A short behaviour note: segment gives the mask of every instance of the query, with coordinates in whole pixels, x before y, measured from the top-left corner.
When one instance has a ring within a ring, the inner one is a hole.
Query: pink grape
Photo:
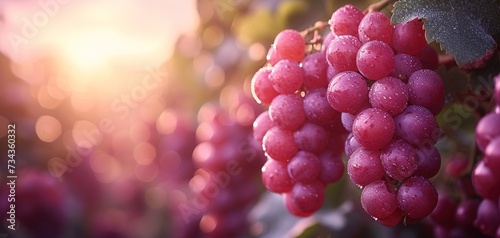
[[[358,186],[363,187],[375,181],[382,179],[385,173],[380,158],[380,151],[372,151],[362,148],[358,148],[349,158],[347,162],[347,170],[348,174],[352,181],[358,185]]]
[[[260,114],[255,120],[253,124],[253,136],[255,140],[261,144],[262,144],[263,139],[268,130],[274,126],[274,124],[271,120],[267,111],[265,111]]]
[[[328,132],[325,128],[310,122],[306,122],[298,129],[294,133],[294,138],[296,143],[300,149],[306,151],[318,154],[325,150],[327,148],[330,136]]]
[[[500,225],[500,212],[497,204],[494,202],[484,198],[481,202],[478,208],[477,215],[474,224],[483,234],[490,236],[494,236],[497,232],[497,230]]]
[[[285,162],[289,161],[297,153],[299,149],[294,140],[293,134],[291,131],[283,130],[278,127],[270,128],[263,138],[263,146],[264,150],[269,157],[275,160]]]
[[[397,197],[398,202],[399,206],[404,214],[409,217],[417,220],[422,219],[429,215],[435,208],[437,204],[438,199],[438,195],[436,190],[432,184],[426,179],[422,177],[412,177],[403,182],[403,183],[398,190]]]
[[[394,119],[396,127],[396,135],[404,140],[409,143],[416,146],[423,146],[427,144],[435,144],[438,138],[439,134],[439,127],[433,114],[427,109],[421,106],[414,105],[410,105],[400,114],[395,117]]]
[[[406,108],[408,101],[409,96],[408,91],[408,86],[399,79],[394,77],[386,77],[376,81],[371,87],[369,93],[369,99],[370,103],[373,107],[382,109],[394,116],[402,112]]]
[[[435,72],[431,70],[427,69],[423,69],[415,72],[411,75],[408,81],[409,97],[409,102],[412,104],[419,105],[425,107],[431,111],[435,116],[440,112],[442,107],[440,107],[444,98],[444,83],[440,76]]]
[[[384,14],[380,12],[372,11],[374,12],[367,13],[363,18],[359,24],[358,33],[360,41],[363,43],[376,40],[381,41],[391,46],[392,41],[393,29],[394,28],[390,23],[390,19]]]
[[[272,83],[269,78],[269,75],[273,69],[269,67],[265,67],[258,70],[254,75],[251,82],[251,88],[252,94],[255,100],[259,103],[265,105],[269,105],[274,98],[279,94],[274,88]]]
[[[415,176],[421,176],[427,179],[434,177],[439,171],[441,166],[441,158],[440,154],[438,150],[435,146],[430,144],[423,145],[425,146],[415,148],[417,157],[417,168],[414,173]]]
[[[300,151],[288,162],[288,172],[291,178],[297,182],[305,183],[309,183],[315,181],[319,175],[321,171],[321,162],[315,154],[308,152],[304,151]]]
[[[288,59],[296,62],[300,62],[305,52],[305,40],[298,31],[291,29],[287,29],[280,32],[275,38],[273,46],[277,55],[279,59]]]
[[[315,181],[311,183],[296,183],[288,194],[285,198],[285,203],[290,204],[290,206],[294,208],[301,214],[310,214],[316,212],[322,205],[324,201],[325,193],[323,184],[318,181]]]
[[[363,188],[361,195],[361,203],[364,210],[371,216],[377,219],[383,219],[389,217],[398,207],[398,203],[396,195],[389,184],[383,180],[378,180],[369,184]]]
[[[354,36],[348,35],[342,35],[344,36],[339,36],[332,40],[328,47],[326,55],[327,61],[330,66],[334,68],[339,72],[346,71],[358,71],[356,64],[356,56],[358,51],[362,45],[361,41]]]
[[[304,109],[307,119],[316,124],[324,126],[328,126],[340,122],[340,113],[332,108],[329,103],[327,99],[327,90],[323,88],[319,89],[316,89],[312,91],[307,92],[304,98],[303,103]]]
[[[368,100],[368,87],[364,78],[359,73],[351,71],[347,71],[336,75],[332,80],[328,86],[327,93],[327,98],[332,108],[338,111],[343,112],[354,114],[361,110]]]
[[[321,163],[321,169],[319,179],[325,185],[339,181],[343,177],[344,173],[344,164],[340,155],[335,155],[332,151],[328,150],[319,155]]]
[[[404,82],[407,83],[409,78],[415,71],[423,69],[424,67],[421,61],[416,57],[411,55],[405,54],[396,54],[395,57],[395,61],[394,68],[390,75],[391,76],[396,77],[400,79]]]
[[[500,193],[500,187],[497,185],[500,184],[500,179],[498,175],[493,172],[490,168],[485,165],[484,159],[479,161],[475,167],[473,171],[471,176],[472,180],[476,193],[485,198],[496,201],[499,199]]]
[[[331,30],[336,36],[347,35],[351,35],[357,37],[358,35],[358,27],[360,23],[364,16],[364,14],[357,8],[350,4],[348,4],[338,9],[333,13],[329,22]]]
[[[394,47],[395,51],[399,53],[403,53],[413,55],[418,55],[424,48],[427,44],[425,37],[425,32],[423,28],[423,23],[417,19],[413,20],[403,24],[397,24],[394,29],[392,42]]]
[[[276,193],[284,193],[289,191],[292,189],[294,182],[289,176],[287,169],[287,164],[285,163],[270,159],[262,166],[262,180],[265,187],[269,190]]]
[[[303,105],[303,100],[301,96],[297,94],[281,94],[274,98],[269,107],[269,115],[274,124],[283,129],[292,131],[297,129],[305,122],[306,116]]]
[[[380,159],[384,170],[387,175],[394,179],[402,181],[410,177],[414,173],[417,168],[417,156],[414,148],[410,145],[402,140],[393,140],[389,145],[382,149],[380,156]]]
[[[500,136],[500,123],[498,123],[500,120],[500,114],[492,113],[486,115],[482,118],[481,119],[476,126],[476,132],[475,130],[477,144],[480,150],[484,152],[486,149],[491,140],[496,137]]]
[[[301,63],[302,68],[304,73],[303,84],[305,89],[310,90],[318,88],[325,88],[328,84],[327,73],[327,69],[329,66],[327,62],[324,54],[320,52],[315,52],[304,57]]]
[[[369,41],[361,46],[358,51],[356,57],[356,64],[359,71],[363,76],[369,79],[373,80],[377,80],[383,78],[387,76],[393,71],[395,63],[395,57],[393,51],[389,45],[381,41]]]
[[[485,160],[485,165],[489,167],[495,174],[500,174],[500,136],[498,136],[492,140],[491,141],[486,148],[485,153],[485,157],[484,162]]]
[[[380,109],[376,108],[368,108],[359,113],[356,117],[353,124],[352,131],[354,137],[359,144],[368,149],[372,150],[376,150],[380,149],[388,144],[392,139],[394,135],[395,130],[395,126],[394,121],[390,114]]]
[[[269,75],[269,79],[272,83],[274,89],[278,92],[284,94],[289,94],[293,93],[301,88],[304,80],[303,70],[300,68],[298,63],[290,60],[281,60],[275,64],[270,74]]]

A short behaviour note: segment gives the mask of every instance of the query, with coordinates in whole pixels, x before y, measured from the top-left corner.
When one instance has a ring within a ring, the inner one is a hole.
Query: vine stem
[[[390,5],[396,2],[398,0],[381,0],[381,1],[374,3],[368,6],[369,7],[365,9],[363,13],[366,14],[375,11],[380,11],[389,5]]]
[[[327,22],[321,21],[317,21],[314,25],[300,32],[300,33],[304,38],[310,34],[314,32],[321,31],[325,28],[329,26],[329,23]]]

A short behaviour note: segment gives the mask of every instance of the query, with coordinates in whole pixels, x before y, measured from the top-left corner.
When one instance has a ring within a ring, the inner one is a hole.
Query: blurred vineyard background
[[[359,190],[346,179],[328,188],[324,207],[314,217],[299,219],[286,212],[280,197],[266,192],[260,180],[262,152],[252,144],[252,122],[264,109],[255,103],[250,94],[250,81],[254,72],[264,64],[267,51],[277,33],[286,28],[304,30],[319,20],[327,21],[334,10],[348,3],[364,9],[375,1],[264,0],[114,1],[5,0],[0,2],[2,14],[1,27],[0,86],[0,139],[1,167],[0,212],[2,219],[0,234],[16,237],[227,237],[388,237],[428,237],[430,228],[424,223],[386,228],[374,221],[363,212],[359,203]],[[193,207],[193,202],[208,183],[207,172],[214,158],[242,158],[239,164],[245,178],[230,177],[229,185],[214,192],[221,205]],[[17,230],[10,231],[5,217],[7,212],[6,160],[7,126],[10,122],[16,124]],[[215,209],[236,199],[248,200],[219,212]],[[220,143],[206,144],[220,135]],[[236,189],[236,193],[224,193],[222,189]]]

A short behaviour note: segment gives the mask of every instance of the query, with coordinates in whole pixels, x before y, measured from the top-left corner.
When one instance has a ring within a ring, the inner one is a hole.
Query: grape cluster
[[[325,188],[328,184],[338,181],[344,174],[344,165],[342,158],[343,147],[346,132],[342,127],[340,113],[330,106],[327,99],[328,71],[328,65],[325,54],[320,51],[306,52],[306,40],[300,32],[288,28],[277,35],[268,53],[267,64],[256,72],[252,79],[251,84],[254,99],[259,103],[269,106],[269,109],[258,116],[254,123],[254,138],[261,144],[268,160],[262,168],[262,180],[266,188],[271,192],[283,194],[284,203],[289,212],[297,216],[309,216],[319,209],[324,201]]]
[[[500,75],[497,75],[494,79],[495,86],[494,90],[494,98],[497,104],[495,111],[484,116],[478,123],[476,127],[476,142],[478,147],[484,156],[475,166],[471,175],[473,187],[478,195],[483,198],[477,209],[477,217],[475,221],[475,226],[484,234],[491,236],[500,237],[500,187],[497,185],[500,184],[500,112],[499,108],[500,102]]]
[[[451,187],[443,187],[439,189],[438,203],[436,207],[429,217],[430,224],[433,226],[434,237],[438,238],[455,237],[489,237],[494,236],[490,232],[488,236],[482,232],[485,228],[490,229],[489,219],[493,218],[492,223],[497,218],[489,216],[497,211],[493,207],[497,205],[486,199],[482,201],[476,193],[474,189],[469,171],[470,165],[469,159],[463,153],[457,153],[452,155],[448,158],[444,173],[453,183]],[[481,211],[477,210],[481,206]],[[453,191],[449,190],[453,187]]]
[[[342,113],[342,125],[350,132],[344,149],[348,157],[347,170],[350,179],[362,189],[361,202],[363,209],[376,220],[387,226],[393,226],[403,219],[405,223],[415,222],[428,216],[434,209],[438,200],[437,191],[428,179],[437,174],[441,164],[440,154],[435,146],[439,135],[439,127],[435,118],[444,105],[444,83],[440,76],[432,70],[437,66],[437,55],[427,44],[422,22],[417,19],[393,26],[385,14],[375,11],[364,14],[352,5],[346,5],[333,13],[329,22],[333,38],[325,48],[326,58],[333,76],[327,88],[327,99],[332,108]]]
[[[260,194],[257,174],[264,162],[264,155],[258,148],[251,135],[252,125],[257,109],[251,107],[249,102],[242,100],[236,100],[231,103],[235,105],[233,109],[226,110],[217,103],[206,103],[200,109],[198,115],[199,124],[196,131],[198,143],[193,152],[193,158],[195,165],[198,169],[190,183],[196,197],[194,203],[201,211],[197,214],[201,216],[199,226],[205,237],[233,237],[248,231],[247,214],[252,206],[257,200]],[[242,115],[247,115],[243,119]]]

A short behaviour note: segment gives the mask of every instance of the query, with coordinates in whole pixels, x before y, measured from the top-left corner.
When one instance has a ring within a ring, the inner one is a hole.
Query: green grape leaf
[[[479,63],[490,56],[495,52],[497,45],[495,40],[500,40],[500,0],[476,0],[472,1],[458,0],[400,0],[395,3],[391,20],[392,24],[404,23],[416,18],[421,19],[424,23],[424,28],[426,31],[426,38],[428,42],[435,41],[441,43],[441,48],[454,57],[459,66],[475,64]]]

